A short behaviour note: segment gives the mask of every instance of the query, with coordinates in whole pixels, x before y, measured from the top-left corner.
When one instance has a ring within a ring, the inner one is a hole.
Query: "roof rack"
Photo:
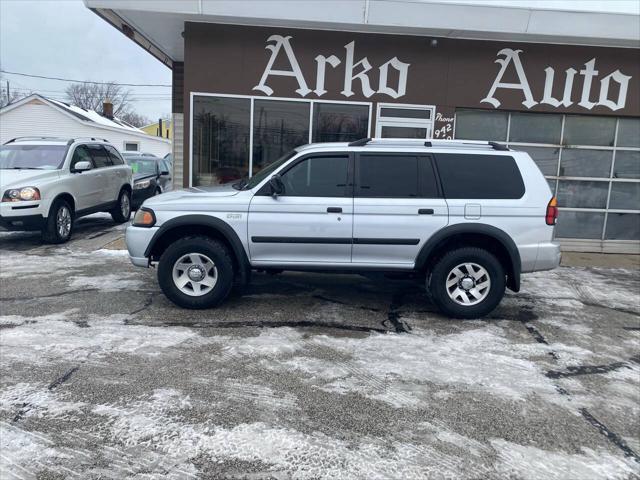
[[[460,140],[427,140],[417,139],[395,138],[364,138],[349,143],[349,147],[378,146],[394,146],[398,145],[413,146],[456,148],[484,148],[488,147],[498,151],[509,151],[508,147],[502,144],[495,142]]]
[[[103,141],[108,143],[109,142],[107,139],[95,137],[77,137],[71,140],[74,141],[89,140],[94,141]]]
[[[72,141],[67,138],[48,136],[22,136],[20,137],[16,137],[7,141],[4,145],[20,141],[47,140],[68,141],[66,142]]]

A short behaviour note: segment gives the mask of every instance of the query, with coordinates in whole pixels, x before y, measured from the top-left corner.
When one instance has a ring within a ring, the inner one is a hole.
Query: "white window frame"
[[[278,101],[301,102],[310,104],[309,113],[309,126],[308,143],[312,143],[313,127],[314,105],[318,103],[324,103],[346,105],[363,105],[368,106],[368,114],[367,137],[371,136],[373,102],[330,100],[311,99],[282,97],[272,97],[245,95],[225,94],[206,92],[190,92],[190,111],[189,115],[190,119],[189,130],[189,187],[193,187],[194,172],[193,169],[193,151],[194,111],[193,109],[195,97],[216,97],[225,98],[250,99],[249,146],[249,175],[251,178],[253,169],[254,113],[254,104],[255,100],[269,100]]]
[[[382,126],[393,127],[422,128],[426,129],[426,134],[425,139],[431,139],[433,134],[436,107],[432,105],[406,104],[394,103],[378,103],[376,114],[376,137],[381,137]],[[382,108],[392,108],[410,110],[427,110],[430,112],[429,119],[397,117],[384,117],[382,114]]]

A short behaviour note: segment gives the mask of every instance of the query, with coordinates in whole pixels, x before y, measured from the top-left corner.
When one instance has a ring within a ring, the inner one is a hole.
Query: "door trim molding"
[[[378,238],[362,238],[320,237],[282,237],[260,236],[252,236],[250,240],[254,243],[298,244],[333,244],[346,245],[350,244],[359,245],[418,245],[421,239]]]

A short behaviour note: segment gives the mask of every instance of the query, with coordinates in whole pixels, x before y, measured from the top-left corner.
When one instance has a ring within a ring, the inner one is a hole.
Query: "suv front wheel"
[[[179,306],[192,309],[201,309],[215,307],[227,297],[232,287],[234,274],[232,261],[227,249],[221,242],[202,236],[195,236],[180,239],[169,246],[161,256],[158,269],[158,280],[163,293],[173,302]]]
[[[58,199],[53,202],[42,232],[42,237],[45,242],[54,244],[58,244],[66,242],[70,239],[73,230],[74,220],[74,213],[72,208],[66,200],[62,199]]]
[[[456,318],[479,318],[491,313],[500,302],[504,295],[506,282],[504,269],[498,259],[488,251],[479,248],[467,247],[451,251],[444,255],[435,265],[428,279],[427,287],[435,304],[444,314]]]

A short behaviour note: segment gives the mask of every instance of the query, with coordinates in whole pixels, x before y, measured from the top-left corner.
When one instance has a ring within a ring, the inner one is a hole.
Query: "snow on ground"
[[[135,278],[136,274],[124,273],[116,273],[97,276],[80,275],[76,276],[69,276],[69,288],[83,288],[96,289],[104,291],[133,290],[140,289],[144,283],[142,280]]]
[[[591,449],[583,448],[583,454],[574,454],[542,450],[534,447],[515,444],[504,440],[492,440],[491,444],[498,453],[497,470],[507,478],[513,477],[524,480],[625,480],[636,477],[638,473],[638,466],[634,460],[614,455],[606,451],[595,451]]]
[[[73,312],[69,312],[67,316],[23,318],[16,316],[0,317],[0,324],[4,322],[21,323],[20,327],[3,330],[0,335],[0,346],[3,362],[41,363],[95,360],[114,354],[127,354],[156,356],[162,354],[164,349],[185,344],[198,345],[209,342],[196,331],[186,328],[176,327],[163,329],[139,325],[124,325],[128,315],[119,314],[103,317],[91,315],[86,318],[87,326],[81,326],[73,322],[69,318]]]

